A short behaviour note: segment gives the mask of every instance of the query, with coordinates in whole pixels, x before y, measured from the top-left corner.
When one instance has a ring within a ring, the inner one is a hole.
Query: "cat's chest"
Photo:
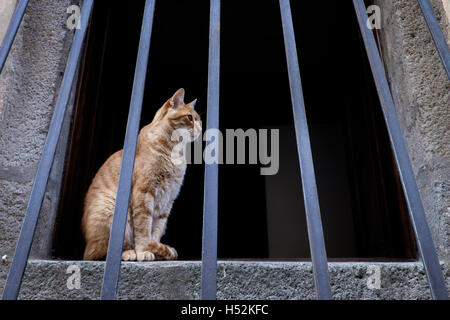
[[[172,201],[177,197],[182,185],[184,177],[184,173],[180,171],[177,175],[173,175],[169,177],[163,178],[154,185],[154,197],[156,202],[164,204],[167,202]]]
[[[152,187],[147,192],[145,199],[146,207],[151,210],[155,217],[166,214],[168,208],[177,197],[182,185],[186,168],[184,167],[179,167],[177,168],[173,168],[169,172],[163,171],[159,172],[155,172],[148,178],[151,180],[149,185]]]

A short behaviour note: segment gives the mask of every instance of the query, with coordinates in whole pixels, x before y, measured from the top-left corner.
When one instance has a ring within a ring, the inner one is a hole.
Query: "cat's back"
[[[120,172],[121,163],[123,152],[123,150],[120,150],[109,157],[98,171],[91,183],[90,187],[86,196],[85,202],[87,203],[92,200],[100,196],[111,195],[111,192],[115,193],[117,188]]]
[[[112,217],[114,208],[117,188],[120,172],[120,165],[123,152],[122,150],[115,153],[107,159],[98,171],[92,181],[84,200],[84,207],[82,219],[82,231],[86,240],[101,234],[107,219]]]

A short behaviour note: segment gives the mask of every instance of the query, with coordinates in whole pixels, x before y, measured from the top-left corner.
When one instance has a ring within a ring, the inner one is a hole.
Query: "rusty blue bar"
[[[204,192],[204,208],[203,227],[202,260],[201,287],[201,296],[203,300],[215,300],[217,288],[217,244],[218,222],[218,164],[206,164],[205,169]],[[210,15],[209,58],[208,90],[207,107],[207,129],[219,129],[220,60],[220,0],[211,0]],[[216,141],[209,143],[217,143]]]
[[[146,0],[142,25],[139,48],[129,113],[122,160],[114,214],[111,230],[105,269],[104,273],[101,296],[102,300],[116,300],[123,246],[132,182],[141,114],[146,80],[148,61],[149,56],[155,6],[155,0]]]
[[[309,133],[304,101],[296,43],[290,4],[290,0],[280,0],[280,5],[283,28],[291,93],[298,151],[300,166],[305,209],[306,213],[308,233],[317,297],[321,300],[331,300],[332,296],[329,281],[328,266],[320,209],[312,155]]]

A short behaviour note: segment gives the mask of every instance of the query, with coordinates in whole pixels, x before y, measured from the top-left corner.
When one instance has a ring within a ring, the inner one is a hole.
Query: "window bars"
[[[215,300],[217,288],[217,244],[218,222],[218,173],[218,164],[205,164],[204,191],[204,209],[203,228],[202,251],[201,293],[202,300]],[[209,55],[208,88],[207,107],[207,129],[219,129],[219,102],[220,78],[220,0],[211,0],[210,16]],[[217,141],[212,142],[217,144]]]
[[[326,251],[325,246],[315,175],[307,120],[303,96],[299,65],[291,11],[290,4],[290,0],[280,0],[283,30],[284,35],[288,69],[293,109],[296,135],[300,166],[308,233],[316,291],[318,299],[329,300],[332,298],[329,280]]]
[[[430,286],[432,297],[436,299],[449,299],[446,290],[436,251],[431,236],[398,120],[396,116],[392,98],[384,70],[372,31],[366,27],[367,13],[363,0],[353,0],[358,21],[375,81],[395,156],[420,252]],[[299,158],[301,170],[310,245],[316,290],[318,299],[331,299],[327,262],[319,205],[300,75],[291,10],[289,0],[280,0],[280,5],[289,75]],[[63,121],[91,14],[94,0],[85,0],[82,7],[81,28],[76,31],[42,157],[34,183],[22,228],[3,294],[3,300],[17,300],[32,243],[33,238],[62,126]],[[115,209],[102,288],[102,299],[116,299],[123,243],[135,157],[138,132],[144,92],[155,6],[155,0],[146,0],[134,82]],[[201,297],[206,300],[216,300],[217,284],[217,241],[218,191],[218,164],[205,166],[205,175]],[[211,0],[208,95],[208,110],[207,129],[219,129],[220,52],[220,0]],[[448,75],[449,75],[449,50],[428,0],[418,0]],[[5,39],[0,49],[0,72],[2,70],[29,1],[21,0],[16,9]]]

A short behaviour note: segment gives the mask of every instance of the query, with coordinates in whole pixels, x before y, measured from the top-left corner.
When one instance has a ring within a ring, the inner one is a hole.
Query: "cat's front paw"
[[[127,250],[123,252],[122,256],[122,260],[125,261],[136,261],[137,259],[136,251],[134,250]]]
[[[156,259],[155,254],[149,251],[137,251],[136,253],[137,257],[137,261],[141,261],[139,262],[146,261],[153,261]]]

